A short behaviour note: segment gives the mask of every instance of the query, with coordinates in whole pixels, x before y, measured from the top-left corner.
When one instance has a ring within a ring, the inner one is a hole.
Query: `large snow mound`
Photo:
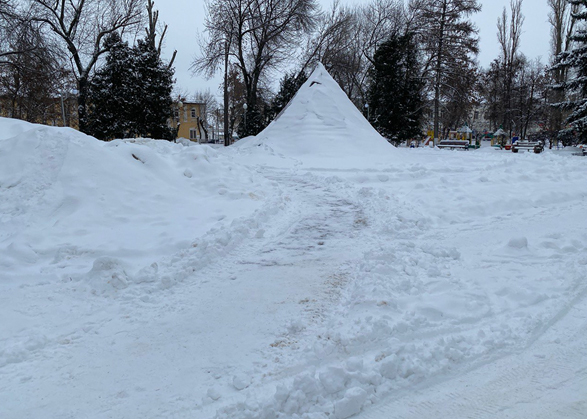
[[[52,269],[68,267],[60,271],[61,276],[86,273],[103,257],[124,258],[125,264],[119,268],[137,270],[153,262],[153,255],[160,257],[190,246],[191,242],[217,224],[225,224],[239,216],[257,210],[263,201],[267,183],[252,172],[232,162],[209,146],[188,146],[161,141],[143,139],[105,143],[71,129],[43,126],[0,117],[0,201],[0,270],[9,271],[28,266],[50,265]]]
[[[314,71],[280,115],[264,130],[256,136],[241,140],[235,145],[243,152],[251,152],[251,148],[256,148],[256,152],[294,159],[308,166],[319,167],[369,167],[377,163],[389,164],[398,158],[396,149],[374,129],[327,71],[321,63]]]
[[[0,140],[3,140],[11,138],[25,131],[30,130],[34,126],[41,127],[38,125],[32,124],[21,120],[8,118],[0,118],[1,122],[0,136]]]

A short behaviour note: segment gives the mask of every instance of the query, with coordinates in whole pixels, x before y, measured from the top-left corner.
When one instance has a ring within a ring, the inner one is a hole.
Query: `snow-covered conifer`
[[[156,49],[147,41],[139,40],[136,46],[131,48],[127,43],[122,41],[118,34],[112,34],[107,40],[109,51],[104,66],[98,70],[90,82],[88,101],[87,132],[99,139],[106,140],[118,138],[146,137],[171,140],[174,136],[166,121],[170,116],[172,100],[171,95],[173,80],[173,70],[163,63]]]
[[[566,101],[556,104],[557,107],[570,112],[567,121],[570,126],[569,130],[574,131],[579,140],[585,144],[587,141],[587,0],[566,0],[572,5],[577,7],[578,11],[571,16],[578,22],[575,25],[576,29],[571,39],[574,44],[573,48],[567,52],[562,52],[557,58],[557,63],[551,68],[554,70],[565,68],[569,70],[569,75],[568,80],[555,87],[562,89],[566,92]]]
[[[173,88],[173,70],[163,63],[158,52],[151,43],[140,39],[134,49],[137,82],[136,89],[137,101],[133,117],[139,136],[169,140],[173,139],[173,133],[167,123],[172,107],[171,93]]]
[[[109,51],[106,56],[105,64],[96,72],[89,82],[88,93],[88,106],[85,124],[87,133],[101,140],[107,140],[115,138],[126,138],[134,135],[131,117],[131,109],[135,106],[133,102],[133,83],[135,71],[132,48],[129,47],[128,43],[123,41],[118,33],[112,33],[105,41],[105,47]]]

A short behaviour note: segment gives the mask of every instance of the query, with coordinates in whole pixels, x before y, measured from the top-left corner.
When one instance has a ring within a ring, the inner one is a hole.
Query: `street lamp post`
[[[183,103],[181,99],[182,98],[178,98],[177,108],[176,127],[176,139],[179,138],[179,133],[181,122],[181,113],[183,109]]]
[[[365,103],[365,109],[367,113],[367,120],[371,119],[370,118],[370,115],[369,104],[367,103]]]
[[[62,118],[62,125],[63,127],[67,126],[66,121],[65,111],[64,98],[64,94],[62,90],[60,97],[61,110]]]
[[[216,112],[216,125],[217,137],[215,143],[218,143],[220,139],[219,122],[219,110],[217,107]]]
[[[247,103],[244,103],[243,107],[244,111],[244,128],[245,136],[247,132],[247,111],[248,107]]]

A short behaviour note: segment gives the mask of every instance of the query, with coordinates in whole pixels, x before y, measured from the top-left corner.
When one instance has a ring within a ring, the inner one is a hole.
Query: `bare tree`
[[[241,74],[236,66],[234,65],[228,69],[226,78],[225,111],[224,115],[228,120],[228,129],[225,128],[225,133],[228,132],[228,138],[231,142],[232,136],[238,126],[242,123],[244,116],[244,107],[246,95],[246,91]]]
[[[356,105],[361,109],[366,102],[368,84],[367,79],[369,70],[373,64],[373,59],[376,49],[393,34],[405,33],[406,24],[406,13],[402,0],[371,0],[365,4],[353,7],[341,6],[340,1],[336,0],[332,4],[331,9],[320,15],[316,29],[310,36],[306,44],[299,68],[300,75],[318,61],[323,63],[333,77]]]
[[[521,12],[521,8],[523,0],[511,0],[510,5],[511,15],[511,19],[508,19],[508,14],[506,9],[504,6],[501,17],[498,18],[497,26],[498,30],[497,35],[501,50],[502,58],[505,64],[513,63],[519,51],[523,22],[524,24],[525,18]]]
[[[40,39],[34,36],[33,39],[28,39],[28,33],[34,29],[27,17],[18,11],[15,3],[11,0],[0,0],[0,65],[14,65],[14,60],[10,58],[23,53],[29,53],[33,51],[37,48],[33,41]]]
[[[562,52],[570,49],[572,41],[571,40],[576,20],[573,16],[573,14],[578,12],[579,5],[575,4],[571,4],[568,0],[547,0],[547,3],[550,9],[548,19],[551,26],[551,56],[552,60]]]
[[[359,45],[356,39],[359,22],[358,15],[358,8],[342,7],[339,1],[334,1],[330,11],[320,14],[315,30],[309,34],[298,66],[298,78],[307,73],[319,62],[325,65],[328,70],[348,96],[352,97],[353,83],[349,83],[360,70],[360,63],[363,59]]]
[[[339,0],[335,0],[330,11],[323,13],[319,16],[315,30],[309,34],[304,50],[301,57],[301,64],[298,71],[299,74],[307,73],[310,67],[320,62],[330,67],[341,64],[338,58],[351,50],[352,40],[357,24],[356,12],[348,7],[342,7]]]
[[[161,25],[162,29],[159,26],[159,11],[154,9],[154,0],[147,0],[147,9],[148,25],[146,29],[146,39],[153,50],[157,51],[158,56],[161,57],[162,49],[166,33],[169,25],[165,24]],[[175,49],[168,64],[168,68],[172,67],[178,51]],[[157,42],[157,34],[158,30],[161,30],[161,34],[159,39]]]
[[[58,118],[66,119],[56,100],[65,90],[70,75],[65,65],[65,58],[57,45],[43,34],[39,24],[31,19],[23,10],[17,8],[15,3],[9,0],[0,0],[0,93],[7,99],[6,106],[10,116],[34,122],[50,122],[55,123]]]
[[[86,102],[89,76],[99,58],[108,50],[103,41],[106,36],[114,32],[123,32],[131,28],[136,28],[141,21],[143,0],[28,0],[32,19],[45,25],[65,46],[77,79],[78,87],[78,111],[80,130],[85,131]]]
[[[7,57],[14,54],[13,47],[10,41],[10,36],[13,26],[14,18],[11,11],[15,7],[7,0],[0,0],[0,65],[4,64],[8,64]]]
[[[521,8],[523,0],[511,0],[510,5],[511,15],[508,19],[508,14],[506,8],[504,7],[502,14],[498,19],[497,26],[498,31],[497,36],[501,51],[499,59],[502,65],[504,81],[503,86],[504,91],[503,96],[502,124],[505,129],[509,130],[511,136],[514,126],[514,116],[512,91],[517,74],[524,66],[524,60],[519,51],[523,23],[525,19],[521,12]]]
[[[451,127],[457,128],[469,122],[469,116],[472,109],[475,104],[480,103],[476,93],[478,89],[479,71],[478,67],[473,63],[468,63],[468,66],[463,65],[458,67],[458,71],[448,71],[442,88],[443,94],[443,111],[440,117],[440,120],[445,130]]]
[[[206,17],[205,26],[208,38],[201,40],[203,54],[193,62],[192,69],[197,73],[202,73],[211,76],[224,64],[226,74],[229,62],[236,64],[242,76],[246,91],[248,110],[248,133],[256,134],[262,126],[258,101],[262,78],[278,65],[291,58],[299,43],[302,35],[312,29],[316,22],[316,14],[318,7],[316,0],[206,0]]]
[[[354,100],[355,104],[362,106],[366,103],[368,72],[373,67],[375,53],[378,47],[385,42],[392,36],[406,33],[405,11],[403,2],[396,0],[372,0],[368,3],[361,6],[356,10],[357,24],[354,35],[351,36],[352,46],[352,56],[348,58],[349,66],[341,66],[333,73],[338,76],[348,95]],[[351,71],[344,71],[347,67]]]
[[[214,121],[218,107],[218,102],[215,97],[208,88],[205,90],[199,90],[194,92],[192,99],[196,102],[202,104],[202,108],[200,116],[197,121],[200,133],[200,137],[202,137],[202,133],[207,142],[209,137],[208,129],[211,123],[210,121]]]
[[[424,69],[424,74],[433,90],[434,116],[434,137],[439,139],[440,131],[440,109],[443,92],[451,92],[454,88],[450,83],[450,79],[459,80],[454,76],[459,73],[468,70],[478,51],[478,44],[477,29],[469,19],[472,14],[480,11],[481,7],[477,0],[411,0],[409,6],[415,17],[415,23],[417,27],[422,28],[420,32],[421,40],[427,59]]]
[[[546,95],[548,83],[545,66],[537,59],[524,65],[518,79],[517,94],[518,98],[519,118],[520,135],[522,139],[528,136],[530,125],[534,123],[540,123],[545,121],[547,112],[544,99]]]
[[[64,61],[57,48],[46,41],[36,26],[30,22],[24,22],[14,28],[10,35],[12,51],[17,53],[5,55],[0,70],[0,86],[5,96],[9,101],[7,105],[11,116],[33,122],[40,122],[44,123],[55,119],[56,114],[61,117],[55,98],[62,94],[67,80],[68,72],[64,65]]]

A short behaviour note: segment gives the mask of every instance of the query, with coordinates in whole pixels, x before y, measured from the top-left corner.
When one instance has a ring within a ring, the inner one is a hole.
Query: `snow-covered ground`
[[[0,418],[205,418],[442,418],[587,418],[587,159],[547,151],[539,155],[501,151],[486,147],[471,152],[391,148],[356,117],[327,74],[319,68],[284,114],[266,132],[227,149],[144,140],[102,143],[74,131],[0,119]],[[299,150],[291,144],[296,126],[313,128],[302,132]]]

